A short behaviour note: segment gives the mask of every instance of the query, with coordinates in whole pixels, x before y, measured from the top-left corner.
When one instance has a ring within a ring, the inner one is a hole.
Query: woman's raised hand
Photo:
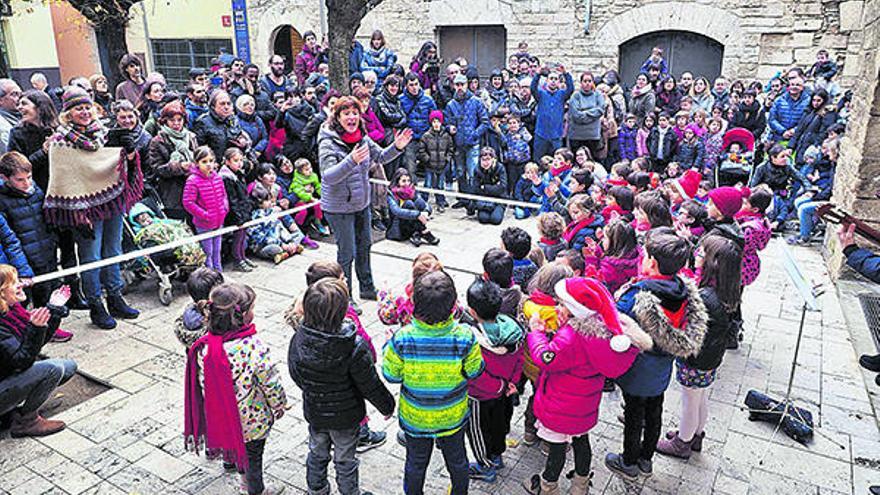
[[[407,128],[402,131],[395,133],[394,145],[398,150],[402,150],[409,144],[412,139],[413,135],[411,128]]]
[[[71,289],[69,285],[65,285],[52,292],[49,300],[49,304],[58,307],[64,306],[67,303],[71,296]]]
[[[351,155],[356,164],[362,164],[369,156],[370,152],[369,148],[366,144],[362,143],[356,146],[352,152]]]
[[[30,319],[30,323],[37,327],[44,327],[47,325],[50,318],[50,312],[46,307],[42,307],[31,312]]]

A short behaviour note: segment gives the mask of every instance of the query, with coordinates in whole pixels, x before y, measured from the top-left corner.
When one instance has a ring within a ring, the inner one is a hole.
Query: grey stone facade
[[[507,31],[507,54],[513,53],[519,41],[528,41],[532,54],[561,62],[574,69],[608,69],[617,67],[618,49],[621,44],[640,35],[657,31],[672,30],[695,32],[720,42],[725,46],[722,72],[729,77],[766,79],[795,63],[810,65],[818,48],[827,48],[835,59],[844,62],[841,77],[843,86],[851,84],[860,72],[864,0],[810,0],[709,0],[683,1],[619,0],[386,0],[364,19],[360,35],[367,38],[373,29],[382,29],[390,45],[398,51],[400,62],[407,63],[424,41],[436,39],[436,29],[441,26],[482,25],[504,25]],[[300,32],[311,30],[321,32],[318,0],[291,0],[258,4],[251,8],[253,48],[257,61],[268,56],[274,28],[282,24],[290,24]],[[584,29],[589,9],[589,33]]]

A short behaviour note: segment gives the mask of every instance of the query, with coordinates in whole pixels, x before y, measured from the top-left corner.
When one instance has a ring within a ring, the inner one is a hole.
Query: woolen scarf
[[[223,335],[216,335],[209,332],[194,343],[188,354],[185,376],[185,420],[184,429],[186,449],[197,453],[204,447],[208,458],[213,459],[221,456],[225,462],[234,463],[240,472],[245,472],[249,467],[230,363],[223,343],[244,338],[256,334],[255,326],[251,323],[234,332]],[[208,347],[202,365],[204,380],[204,391],[199,379],[199,355],[201,347]]]
[[[30,313],[19,303],[15,303],[6,313],[1,316],[6,321],[6,327],[14,333],[19,339],[23,338],[30,320]]]
[[[174,150],[171,154],[170,159],[177,162],[184,163],[190,163],[194,161],[194,152],[190,146],[191,140],[191,132],[185,128],[181,129],[179,132],[165,125],[160,126],[160,134],[173,146]]]
[[[139,154],[135,151],[134,160],[130,162],[124,148],[104,147],[106,134],[104,129],[97,121],[85,127],[61,125],[49,139],[49,181],[44,204],[44,213],[47,223],[63,227],[82,227],[91,229],[95,222],[105,220],[125,213],[141,198],[143,190],[143,178]]]

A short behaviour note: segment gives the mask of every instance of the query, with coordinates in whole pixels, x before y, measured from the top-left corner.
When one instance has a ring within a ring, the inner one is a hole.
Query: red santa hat
[[[688,169],[678,180],[672,182],[680,194],[687,199],[692,199],[696,196],[702,177],[700,173],[692,169]]]
[[[622,326],[613,297],[605,286],[596,279],[577,277],[559,281],[555,286],[555,291],[562,304],[577,318],[587,318],[593,316],[600,318],[605,325],[614,336],[611,340],[611,348],[618,352],[624,352],[631,346],[631,340],[623,334]]]

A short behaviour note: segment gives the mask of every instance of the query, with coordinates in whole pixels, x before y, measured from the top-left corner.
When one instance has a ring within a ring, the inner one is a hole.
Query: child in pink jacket
[[[555,290],[560,302],[557,310],[561,327],[550,340],[537,318],[530,322],[531,330],[527,337],[528,351],[541,372],[535,398],[535,413],[538,419],[538,436],[549,443],[550,449],[543,474],[536,474],[523,482],[527,492],[533,495],[558,492],[558,477],[565,463],[566,444],[571,442],[574,454],[575,468],[570,491],[571,495],[585,495],[589,488],[591,453],[588,432],[596,425],[605,377],[616,378],[625,373],[634,362],[641,349],[650,349],[653,345],[650,337],[629,320],[625,325],[617,312],[613,298],[606,288],[595,279],[581,278],[570,278],[557,283]]]
[[[491,483],[496,480],[496,470],[503,467],[502,455],[506,449],[506,436],[509,432],[514,407],[513,396],[517,391],[516,385],[522,376],[524,331],[514,319],[500,313],[503,298],[500,287],[493,282],[479,278],[471,284],[467,292],[468,312],[461,320],[472,319],[473,333],[480,347],[485,367],[483,373],[468,383],[468,405],[470,412],[469,426],[466,432],[476,462],[469,464],[469,477]]]
[[[182,196],[183,207],[191,216],[194,225],[198,234],[221,228],[229,210],[229,206],[223,179],[216,171],[217,167],[215,156],[208,146],[201,146],[196,151],[194,156],[195,164],[190,170],[190,174],[186,181]],[[206,266],[222,272],[221,257],[222,235],[200,241],[206,256]]]
[[[622,219],[617,219],[604,227],[600,245],[593,241],[586,244],[583,251],[586,266],[594,266],[598,271],[600,280],[604,283],[607,289],[613,294],[622,286],[637,276],[642,257],[638,247],[635,229],[631,224]]]
[[[760,186],[751,191],[745,199],[742,210],[735,215],[735,219],[740,226],[744,234],[745,244],[743,251],[742,272],[742,280],[743,286],[748,286],[756,280],[760,273],[761,264],[758,252],[766,248],[772,235],[769,222],[766,218],[765,212],[772,200],[772,192],[767,188]]]

